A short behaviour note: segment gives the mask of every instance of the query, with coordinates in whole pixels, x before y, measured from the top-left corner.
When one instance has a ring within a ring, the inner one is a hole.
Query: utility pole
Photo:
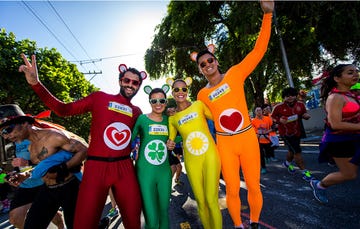
[[[290,71],[290,69],[288,63],[287,57],[284,44],[283,43],[283,42],[280,31],[279,32],[277,28],[278,26],[276,17],[275,8],[273,12],[273,17],[275,28],[275,32],[278,36],[279,37],[280,47],[282,54],[282,59],[285,69],[285,71],[289,85],[290,87],[294,87],[294,85]]]
[[[98,72],[93,71],[93,72],[88,71],[90,72],[86,73],[81,73],[85,75],[88,74],[95,74],[90,78],[89,83],[96,75],[101,74],[102,74],[102,71]]]

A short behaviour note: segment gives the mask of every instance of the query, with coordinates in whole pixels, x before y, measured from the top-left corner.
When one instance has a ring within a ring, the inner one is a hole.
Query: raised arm
[[[35,85],[39,83],[40,83],[39,76],[38,78],[38,73],[36,61],[36,56],[34,55],[31,56],[31,63],[23,52],[21,55],[21,56],[24,61],[24,64],[19,67],[19,72],[23,72],[27,81],[30,85]]]
[[[261,0],[260,3],[262,9],[265,14],[268,13],[272,13],[274,9],[274,0]]]
[[[48,107],[58,115],[61,116],[66,116],[82,114],[90,111],[91,107],[94,103],[91,99],[87,99],[87,97],[80,99],[74,102],[65,103],[57,98],[41,83],[39,79],[36,61],[36,56],[34,55],[31,56],[31,63],[28,59],[25,54],[22,53],[21,56],[25,63],[19,67],[19,72],[23,72],[28,83],[39,97],[44,103]]]
[[[239,79],[239,74],[244,81],[251,73],[256,67],[262,59],[268,48],[268,43],[270,39],[271,31],[272,13],[274,9],[274,0],[261,0],[260,3],[262,9],[264,13],[262,21],[261,29],[253,50],[238,64],[229,69],[229,74],[234,75],[233,79],[236,83]]]

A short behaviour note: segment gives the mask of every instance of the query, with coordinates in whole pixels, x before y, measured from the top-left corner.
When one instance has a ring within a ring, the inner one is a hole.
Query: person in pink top
[[[332,158],[335,161],[338,171],[330,173],[320,180],[312,180],[310,184],[313,190],[314,197],[321,203],[325,204],[329,202],[326,193],[326,189],[330,187],[347,181],[356,179],[359,170],[360,160],[360,102],[358,96],[351,91],[353,86],[359,81],[359,70],[352,64],[340,64],[333,68],[328,77],[324,79],[321,89],[321,97],[324,102],[326,114],[326,122],[324,134],[320,146],[319,162],[326,162],[326,159]]]

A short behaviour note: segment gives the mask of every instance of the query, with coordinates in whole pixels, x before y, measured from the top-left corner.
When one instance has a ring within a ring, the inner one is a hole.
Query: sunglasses
[[[10,134],[14,129],[16,125],[17,124],[12,124],[6,127],[7,128],[2,129],[1,134],[1,135]]]
[[[179,92],[181,90],[183,92],[187,92],[188,90],[188,88],[186,87],[183,88],[179,87],[175,87],[177,88],[173,88],[174,93],[175,92]]]
[[[164,98],[160,98],[162,99],[151,99],[149,100],[150,104],[158,104],[156,103],[161,104],[166,104],[167,102],[168,101]]]
[[[121,81],[127,84],[129,84],[131,82],[133,86],[138,86],[140,83],[141,82],[137,80],[133,80],[128,78],[122,78]]]
[[[204,61],[200,63],[200,67],[203,68],[206,66],[206,62],[209,64],[213,63],[215,59],[212,57],[209,58]]]

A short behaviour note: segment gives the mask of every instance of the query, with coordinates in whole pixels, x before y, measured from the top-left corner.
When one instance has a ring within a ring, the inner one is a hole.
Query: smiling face
[[[218,71],[218,62],[215,57],[208,53],[207,53],[203,55],[198,59],[198,65],[200,73],[207,77],[211,75],[212,75]]]
[[[120,80],[120,94],[129,99],[133,98],[135,96],[138,91],[140,87],[140,83],[139,76],[129,71],[128,70]]]
[[[172,93],[172,94],[174,98],[177,103],[187,101],[188,89],[186,83],[182,81],[178,81],[173,84]]]
[[[167,101],[164,94],[160,92],[158,93],[153,93],[150,98],[149,100],[152,110],[153,113],[158,114],[162,114],[164,111],[166,107],[167,103]]]

